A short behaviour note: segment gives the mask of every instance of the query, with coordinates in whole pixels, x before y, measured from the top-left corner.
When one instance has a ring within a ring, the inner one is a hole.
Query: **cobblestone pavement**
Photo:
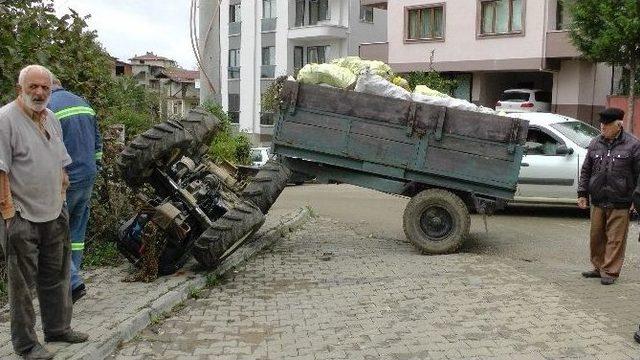
[[[319,218],[257,257],[225,282],[191,303],[161,324],[151,327],[135,340],[126,344],[113,357],[119,359],[159,358],[191,359],[461,359],[627,359],[640,358],[640,348],[628,337],[622,337],[610,331],[605,314],[584,310],[581,301],[564,292],[562,288],[518,269],[493,257],[473,254],[458,254],[442,256],[422,256],[405,240],[378,237],[369,233],[366,225],[350,225],[327,218]]]
[[[129,272],[130,266],[126,264],[111,268],[107,267],[86,271],[84,275],[88,294],[74,306],[74,313],[72,327],[76,330],[90,334],[89,342],[81,344],[50,343],[46,345],[47,349],[56,353],[56,359],[83,358],[93,359],[102,358],[114,350],[116,343],[109,349],[115,336],[121,336],[120,331],[129,332],[138,326],[136,322],[142,321],[140,316],[151,310],[172,305],[163,303],[192,288],[186,288],[194,279],[204,283],[206,274],[202,272],[196,273],[197,264],[192,260],[190,263],[174,275],[161,277],[151,283],[127,283],[121,281]],[[10,328],[8,306],[0,310],[0,359],[19,359],[14,353],[10,341]],[[275,211],[270,213],[261,229],[253,238],[259,238],[267,231],[280,228],[282,220],[290,216],[287,211]],[[39,311],[39,305],[34,301],[37,318],[36,330],[41,341],[43,341]],[[232,257],[237,254],[241,257],[239,250]]]

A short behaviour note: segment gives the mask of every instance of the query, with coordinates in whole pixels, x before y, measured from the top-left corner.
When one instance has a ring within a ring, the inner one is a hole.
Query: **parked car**
[[[267,162],[271,156],[271,147],[256,147],[251,149],[250,155],[252,166],[260,167],[267,163]]]
[[[561,115],[546,113],[516,113],[508,116],[530,121],[525,148],[525,154],[522,160],[517,189],[514,198],[513,203],[562,204],[576,204],[580,169],[587,153],[587,148],[592,139],[599,135],[599,130],[581,121]]]
[[[549,112],[551,108],[551,93],[546,91],[527,89],[510,89],[504,91],[501,95],[500,99],[496,104],[495,110],[500,111],[504,111],[508,113],[517,112]]]

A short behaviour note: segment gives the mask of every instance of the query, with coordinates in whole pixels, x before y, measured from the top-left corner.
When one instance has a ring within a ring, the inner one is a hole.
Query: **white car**
[[[551,93],[546,91],[527,89],[510,89],[504,91],[501,95],[500,99],[496,104],[495,110],[509,113],[520,112],[549,112],[551,108]]]
[[[561,115],[546,113],[516,113],[508,116],[529,121],[529,129],[516,192],[513,203],[562,204],[576,204],[579,173],[587,152],[587,148],[593,138],[600,134],[599,130],[581,121]]]
[[[271,156],[271,147],[257,147],[255,148],[251,148],[250,156],[252,164],[251,166],[260,167],[267,163],[267,162]]]

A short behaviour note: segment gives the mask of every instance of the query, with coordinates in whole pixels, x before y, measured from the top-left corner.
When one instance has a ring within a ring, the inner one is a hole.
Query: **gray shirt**
[[[71,163],[71,159],[66,150],[63,143],[61,125],[52,112],[47,109],[47,117],[44,123],[44,127],[49,135],[49,139],[38,129],[38,125],[23,112],[16,101],[0,108],[0,170],[8,174],[14,206],[22,218],[34,222],[49,222],[59,217],[63,205],[62,190],[62,172],[64,167]]]

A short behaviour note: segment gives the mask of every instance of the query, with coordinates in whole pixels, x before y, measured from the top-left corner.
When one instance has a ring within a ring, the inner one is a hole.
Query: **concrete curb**
[[[139,310],[138,314],[114,328],[111,334],[106,335],[88,344],[77,352],[71,359],[104,359],[113,353],[121,343],[132,339],[149,325],[153,319],[172,310],[174,306],[187,299],[191,291],[205,288],[207,284],[207,274],[199,273],[152,302],[149,306]],[[285,235],[304,225],[311,216],[311,210],[306,207],[296,210],[282,217],[277,225],[259,233],[255,239],[244,245],[230,256],[214,271],[210,274],[220,277],[244,263],[262,250],[271,246]]]

